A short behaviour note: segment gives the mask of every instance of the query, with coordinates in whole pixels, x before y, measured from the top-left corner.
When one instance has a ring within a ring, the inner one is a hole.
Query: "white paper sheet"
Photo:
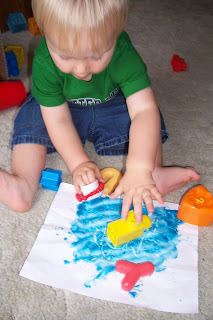
[[[198,227],[180,222],[176,217],[178,205],[167,203],[162,208],[155,202],[155,213],[151,214],[152,225],[151,229],[144,231],[143,236],[115,249],[106,235],[107,223],[120,218],[122,199],[111,200],[107,198],[100,198],[79,204],[75,197],[74,186],[62,182],[56,195],[43,225],[32,249],[19,275],[40,283],[100,299],[134,305],[142,306],[162,311],[182,313],[198,313],[198,272],[197,268],[198,258]],[[116,261],[121,259],[136,263],[150,261],[155,265],[155,272],[150,276],[142,277],[131,292],[126,292],[121,289],[121,282],[124,275],[116,272],[114,268]],[[146,208],[142,208],[146,214]]]

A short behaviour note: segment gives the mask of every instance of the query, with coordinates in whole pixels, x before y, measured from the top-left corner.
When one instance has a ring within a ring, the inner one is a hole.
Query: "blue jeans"
[[[102,155],[122,155],[128,153],[128,148],[130,121],[125,99],[121,91],[116,97],[106,102],[92,106],[87,107],[68,102],[73,121],[81,140],[83,146],[87,140],[93,143],[97,154]],[[51,153],[56,151],[48,135],[40,110],[40,106],[33,96],[30,95],[21,108],[15,120],[13,137],[11,143],[11,150],[14,145],[26,143],[38,144],[47,147],[47,153]],[[161,116],[161,130],[162,144],[167,140],[168,136],[162,115]]]

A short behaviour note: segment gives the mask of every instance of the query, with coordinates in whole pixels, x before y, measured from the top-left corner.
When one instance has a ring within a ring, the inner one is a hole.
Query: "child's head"
[[[92,77],[84,78],[89,74],[101,72],[109,63],[113,53],[116,41],[126,22],[128,10],[127,0],[32,0],[32,6],[35,18],[40,29],[44,34],[47,41],[47,45],[54,62],[63,72],[72,73],[78,78],[89,81]],[[86,62],[87,59],[87,63],[81,64],[78,70],[74,70],[72,65],[75,61],[75,67],[78,62]]]

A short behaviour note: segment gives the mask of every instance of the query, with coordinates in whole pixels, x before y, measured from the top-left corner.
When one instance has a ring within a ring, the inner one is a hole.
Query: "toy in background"
[[[30,17],[29,19],[28,17],[28,23],[29,31],[34,35],[40,35],[41,33],[39,28],[36,22],[34,17]]]
[[[19,13],[11,13],[8,15],[7,24],[11,32],[14,33],[19,32],[25,30],[27,26],[27,22],[24,16],[21,12],[17,12]]]
[[[9,46],[5,48],[6,50],[3,49],[3,44],[1,36],[1,31],[0,34],[0,90],[0,110],[2,110],[17,106],[21,106],[27,98],[25,87],[22,81],[8,81],[8,74],[10,75],[12,73],[17,75],[19,71],[18,68],[18,63],[22,64],[24,61],[24,55],[22,47],[13,46]],[[10,49],[15,47],[15,53]],[[18,52],[20,57],[21,58],[17,59]]]
[[[27,97],[25,87],[22,81],[0,81],[0,110],[2,110],[10,108],[16,106],[20,106],[23,104]]]
[[[185,195],[182,200],[177,214],[177,218],[183,221],[194,225],[201,226],[210,226],[213,222],[213,196],[204,186],[200,185],[193,188],[185,194]]]
[[[6,46],[4,49],[5,53],[11,51],[13,51],[16,56],[18,64],[18,68],[20,69],[24,63],[25,62],[24,51],[23,47],[21,46],[13,46],[9,45],[11,46]]]
[[[19,46],[8,46],[4,47],[6,63],[7,66],[8,76],[18,76],[21,66],[23,65],[25,60],[23,47]],[[7,24],[11,32],[14,33],[26,30],[27,22],[22,13],[10,13],[7,20]],[[33,35],[37,35],[41,34],[41,33],[36,22],[34,17],[30,17],[29,19],[28,17],[28,24],[29,30]]]
[[[12,50],[5,52],[5,56],[7,67],[8,74],[9,78],[11,76],[18,76],[20,71],[19,70],[17,58],[15,54]]]
[[[18,13],[10,13],[8,16],[7,20],[7,24],[9,28],[12,33],[15,33],[26,30],[27,25],[28,25],[29,31],[34,35],[40,35],[41,33],[39,28],[36,22],[34,17],[32,17],[28,18],[28,23],[26,20],[24,16],[21,12],[16,12]]]
[[[172,67],[175,72],[178,72],[186,70],[186,66],[187,67],[185,62],[183,58],[182,58],[178,55],[173,55],[171,62]]]
[[[19,46],[7,46],[4,48],[6,61],[7,64],[8,76],[18,76],[20,71],[21,66],[23,65],[25,60],[24,56],[24,52],[23,47]]]

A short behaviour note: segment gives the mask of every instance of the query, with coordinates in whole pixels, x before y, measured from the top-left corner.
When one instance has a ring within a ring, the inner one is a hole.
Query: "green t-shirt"
[[[46,106],[55,106],[63,104],[67,100],[85,106],[94,105],[108,100],[114,97],[120,89],[126,98],[132,94],[151,85],[147,72],[146,66],[138,53],[133,46],[127,33],[124,30],[118,38],[114,52],[109,64],[100,74],[93,74],[91,81],[87,82],[83,80],[76,79],[72,74],[64,73],[57,68],[50,55],[47,47],[45,38],[43,38],[35,52],[35,55],[33,63],[32,82],[33,86],[32,91],[33,96],[35,97],[39,104]]]

